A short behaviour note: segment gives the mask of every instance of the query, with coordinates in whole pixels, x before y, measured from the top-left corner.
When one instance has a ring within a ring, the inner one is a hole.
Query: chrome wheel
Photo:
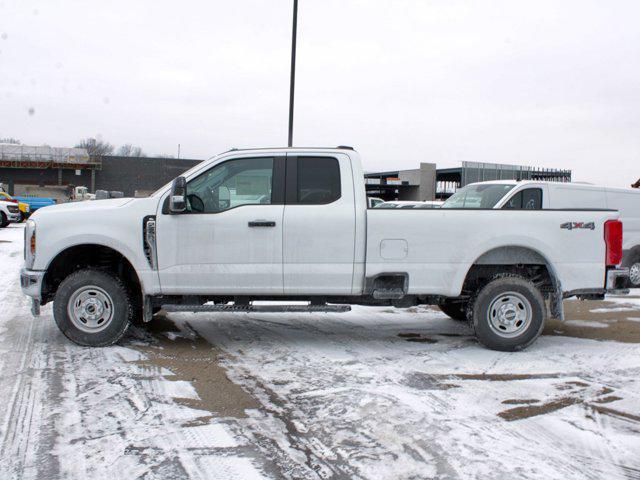
[[[71,296],[67,305],[67,312],[72,323],[80,330],[89,333],[96,333],[105,329],[111,322],[113,318],[113,302],[110,296],[106,291],[99,287],[93,286],[86,286],[75,291]]]
[[[498,335],[505,338],[511,338],[516,337],[526,331],[531,323],[532,317],[532,309],[531,304],[522,294],[515,292],[507,292],[495,298],[491,303],[487,313],[488,322],[492,330]]]
[[[629,274],[630,274],[629,278],[631,283],[634,287],[640,286],[640,262],[637,262],[631,265]]]

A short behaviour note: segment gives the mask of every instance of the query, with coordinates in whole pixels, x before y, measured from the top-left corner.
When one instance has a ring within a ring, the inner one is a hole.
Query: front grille
[[[19,207],[14,205],[10,205],[6,207],[10,213],[19,213]]]

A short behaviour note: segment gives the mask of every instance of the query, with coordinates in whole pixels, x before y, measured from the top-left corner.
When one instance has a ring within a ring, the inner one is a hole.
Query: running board
[[[236,305],[234,304],[230,305],[226,304],[220,305],[182,305],[171,304],[165,305],[161,308],[167,312],[240,312],[275,313],[295,313],[314,312],[337,313],[349,312],[351,309],[351,305]]]

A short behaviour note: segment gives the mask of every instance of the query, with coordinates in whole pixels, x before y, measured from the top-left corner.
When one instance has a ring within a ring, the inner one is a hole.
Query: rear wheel
[[[502,351],[517,351],[526,347],[535,341],[542,331],[546,320],[546,306],[541,292],[527,279],[516,276],[505,276],[496,278],[483,287],[476,296],[471,309],[473,323],[478,341],[490,349]]]
[[[630,265],[629,278],[629,282],[632,288],[640,288],[640,259],[636,259],[636,261]]]
[[[110,272],[88,268],[76,272],[70,275],[61,283],[56,294],[53,307],[56,324],[65,336],[77,344],[85,346],[106,346],[117,342],[124,334],[129,326],[132,315],[132,306],[130,296],[124,284]]]
[[[458,321],[467,321],[467,309],[468,301],[462,301],[442,300],[438,305],[442,312],[451,318]]]

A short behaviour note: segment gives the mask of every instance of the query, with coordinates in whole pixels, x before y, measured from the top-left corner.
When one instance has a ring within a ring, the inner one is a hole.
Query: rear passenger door
[[[337,154],[322,156],[317,155],[311,156],[287,156],[286,169],[286,195],[283,220],[283,273],[285,294],[321,294],[348,295],[352,292],[355,236],[355,209],[353,179],[350,160],[346,155]]]

